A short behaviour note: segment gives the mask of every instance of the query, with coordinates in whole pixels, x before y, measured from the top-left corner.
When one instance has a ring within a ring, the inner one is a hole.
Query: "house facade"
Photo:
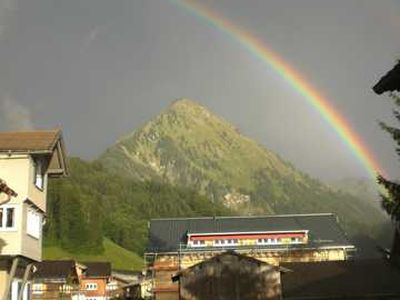
[[[229,249],[272,265],[279,266],[282,262],[319,261],[339,261],[347,260],[355,250],[354,246],[350,243],[340,226],[336,215],[328,214],[276,215],[257,217],[217,217],[166,219],[155,219],[150,221],[149,244],[145,255],[148,271],[151,275],[152,281],[152,291],[155,299],[177,299],[178,291],[178,285],[171,282],[171,278],[177,271],[185,269],[209,259]]]
[[[122,298],[124,295],[124,288],[128,283],[129,285],[130,281],[125,279],[124,277],[116,275],[113,271],[111,278],[107,284],[106,289],[108,294],[110,298]]]
[[[20,299],[21,295],[26,295],[29,285],[28,279],[33,263],[41,260],[42,254],[42,228],[45,217],[46,207],[47,179],[51,177],[65,176],[67,173],[64,146],[61,131],[57,130],[21,132],[0,132],[0,176],[18,195],[9,199],[0,205],[0,239],[2,243],[0,259],[0,299]]]
[[[84,300],[84,295],[80,290],[80,280],[83,274],[87,270],[86,266],[75,262],[74,260],[47,260],[35,264],[36,271],[33,273],[32,280],[32,300],[38,300],[42,299],[51,300],[65,299],[78,300]]]
[[[107,300],[111,298],[115,291],[114,290],[115,284],[113,283],[112,276],[111,264],[108,262],[84,262],[83,264],[87,266],[86,272],[82,276],[80,284],[80,288],[84,295],[86,300]]]

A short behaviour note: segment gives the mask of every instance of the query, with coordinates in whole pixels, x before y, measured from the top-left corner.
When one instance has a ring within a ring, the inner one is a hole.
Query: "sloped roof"
[[[37,271],[33,273],[33,278],[40,279],[66,279],[72,274],[76,275],[75,262],[74,260],[45,260],[35,264]]]
[[[206,260],[200,262],[194,265],[180,271],[174,274],[172,278],[173,281],[178,281],[179,277],[187,273],[191,272],[195,270],[201,269],[204,265],[216,262],[220,262],[222,257],[223,258],[227,256],[236,257],[240,260],[243,260],[249,263],[251,263],[256,264],[260,266],[262,265],[271,266],[271,268],[277,271],[287,272],[286,271],[286,270],[277,266],[272,265],[252,257],[241,254],[236,252],[232,250],[228,250],[218,255],[212,257]]]
[[[340,299],[344,298],[349,299],[357,299],[368,296],[388,295],[393,295],[400,296],[400,274],[398,270],[382,259],[376,259],[372,260],[336,261],[315,262],[309,263],[283,263],[281,266],[292,271],[286,272],[281,277],[283,299]]]
[[[384,75],[373,88],[374,92],[380,95],[381,94],[388,91],[391,92],[396,91],[400,91],[400,61],[399,61],[392,70],[391,70]]]
[[[40,151],[52,151],[55,145],[59,138],[61,133],[59,129],[53,129],[55,130],[32,131],[10,132],[0,132],[0,151],[9,151],[18,152],[33,151],[31,152]]]
[[[217,233],[240,232],[279,231],[309,230],[309,242],[307,247],[344,246],[352,246],[338,223],[336,215],[329,213],[324,214],[275,215],[247,217],[214,217],[192,218],[154,219],[150,220],[149,240],[147,252],[173,252],[178,250],[180,243],[186,243],[186,239],[187,233]],[[277,248],[277,246],[272,247]]]
[[[67,175],[68,171],[67,169],[66,156],[61,129],[53,129],[51,130],[19,131],[13,132],[0,132],[0,153],[28,153],[33,155],[38,154],[42,154],[49,155],[50,159],[48,174],[51,176],[60,176]]]
[[[107,262],[85,262],[83,263],[87,268],[85,275],[87,277],[110,277],[111,275],[112,268],[111,267],[111,263]]]
[[[17,195],[17,193],[8,186],[5,181],[3,181],[0,177],[0,193],[4,193],[10,196],[16,197]]]

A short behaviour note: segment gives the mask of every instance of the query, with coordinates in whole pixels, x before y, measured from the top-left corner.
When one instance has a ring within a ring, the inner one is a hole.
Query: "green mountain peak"
[[[353,237],[361,235],[377,236],[377,231],[384,218],[382,213],[368,201],[363,200],[340,189],[333,189],[297,170],[293,166],[253,140],[240,134],[235,127],[203,106],[189,99],[181,99],[174,102],[156,117],[128,135],[121,138],[96,161],[88,162],[78,159],[69,159],[70,174],[68,178],[52,181],[49,190],[48,219],[45,230],[45,256],[54,258],[69,257],[101,260],[114,257],[113,261],[118,267],[122,260],[115,259],[116,255],[134,263],[138,257],[117,247],[110,240],[138,254],[143,253],[147,238],[147,221],[152,218],[247,214],[334,212],[338,215],[346,231]]]
[[[298,170],[277,155],[255,141],[239,133],[233,125],[194,101],[187,99],[180,99],[174,102],[159,115],[107,150],[100,158],[101,163],[110,171],[120,175],[140,180],[156,180],[179,186],[192,188],[212,199],[242,214],[289,213],[335,212],[347,222],[354,219],[357,226],[364,223],[363,218],[381,220],[381,215],[377,209],[353,196],[332,189]]]

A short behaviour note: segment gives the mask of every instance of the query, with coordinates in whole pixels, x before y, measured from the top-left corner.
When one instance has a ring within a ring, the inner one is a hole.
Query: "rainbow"
[[[188,11],[214,28],[229,36],[239,43],[250,53],[275,71],[284,79],[300,94],[304,97],[308,104],[312,106],[335,131],[343,142],[351,151],[372,178],[375,179],[378,173],[385,176],[385,172],[361,139],[341,115],[335,109],[325,97],[314,87],[297,71],[262,41],[255,36],[236,25],[216,12],[207,7],[192,0],[173,0],[172,2]]]

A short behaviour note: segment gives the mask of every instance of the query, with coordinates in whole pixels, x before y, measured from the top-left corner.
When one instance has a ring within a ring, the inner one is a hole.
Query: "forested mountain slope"
[[[195,102],[187,99],[177,100],[158,116],[130,134],[122,138],[100,157],[100,162],[111,172],[139,180],[154,180],[192,188],[241,214],[332,212],[338,214],[348,231],[353,234],[365,229],[373,227],[384,219],[378,208],[348,193],[335,190],[302,172],[263,146],[240,133],[234,126]]]

